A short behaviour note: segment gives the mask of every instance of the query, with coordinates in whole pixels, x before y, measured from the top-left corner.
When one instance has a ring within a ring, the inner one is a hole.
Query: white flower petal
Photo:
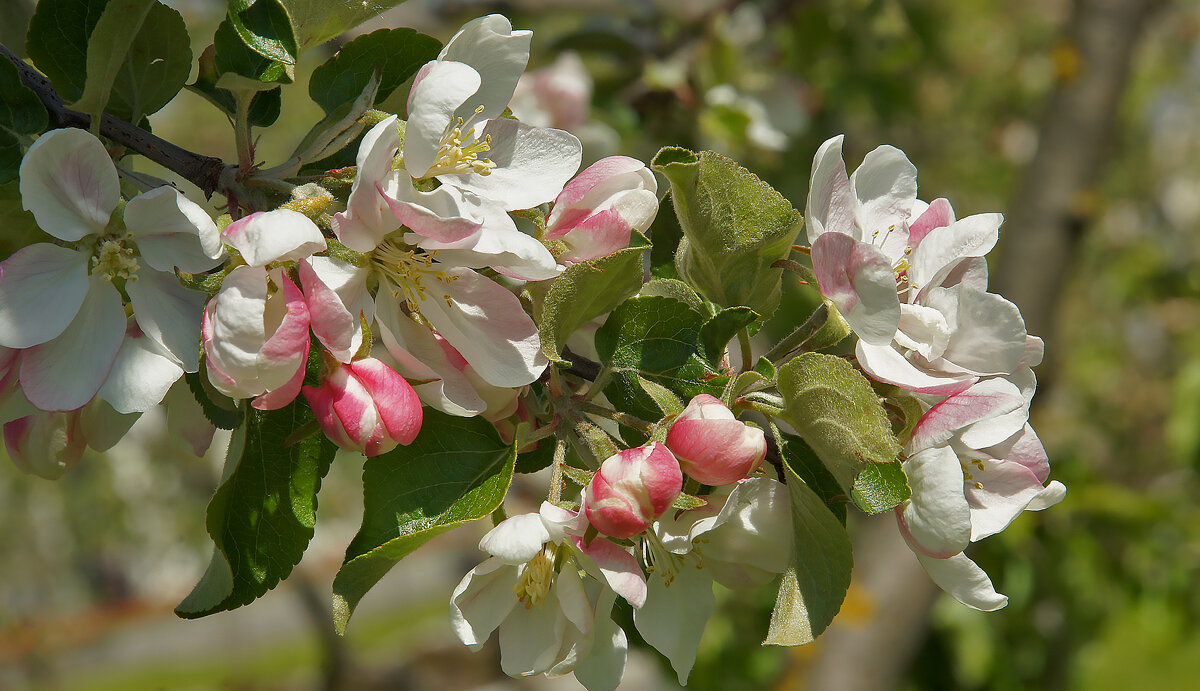
[[[1002,531],[1014,520],[1043,489],[1033,472],[1019,463],[985,458],[974,460],[967,466],[972,477],[966,484],[966,497],[971,507],[972,543]]]
[[[21,386],[30,403],[43,410],[73,410],[81,407],[91,400],[107,377],[125,336],[126,318],[120,294],[109,282],[99,275],[90,277],[88,293],[75,318],[58,337],[27,350],[22,354],[20,376]]]
[[[885,145],[876,148],[868,154],[850,178],[850,186],[859,202],[855,215],[857,223],[863,234],[863,240],[868,240],[876,230],[882,235],[890,230],[907,238],[907,225],[917,194],[916,169],[903,152],[892,146]]]
[[[527,209],[554,200],[578,169],[582,159],[582,145],[573,134],[559,129],[533,127],[508,118],[496,118],[487,122],[479,137],[491,136],[491,149],[484,155],[497,165],[487,176],[476,174],[447,174],[437,176],[442,182],[473,192],[482,197],[498,202],[507,210]]]
[[[592,632],[592,643],[589,651],[577,664],[574,670],[575,678],[590,691],[615,691],[622,678],[626,663],[628,645],[625,633],[610,616],[611,600],[605,605],[605,596],[601,595],[601,602],[598,606]]]
[[[25,348],[46,342],[62,333],[75,317],[89,290],[88,255],[75,250],[46,243],[38,243],[20,249],[0,264],[0,347]]]
[[[234,222],[225,228],[223,234],[224,240],[239,251],[248,265],[254,267],[261,267],[273,262],[297,260],[326,249],[327,245],[319,228],[305,215],[289,209],[277,209],[269,212],[256,212]]]
[[[408,100],[408,116],[404,144],[404,165],[413,178],[424,177],[436,160],[443,135],[452,124],[455,111],[480,88],[481,81],[479,73],[471,67],[460,62],[439,60],[428,63],[416,75]]]
[[[680,683],[685,685],[696,658],[697,650],[707,622],[715,606],[711,578],[702,570],[695,568],[694,559],[689,559],[668,587],[660,577],[649,578],[647,604],[634,612],[635,625],[644,640],[669,659]]]
[[[947,374],[925,370],[917,367],[890,345],[874,346],[860,340],[856,345],[856,356],[862,368],[876,380],[896,385],[914,392],[947,395],[965,390],[979,378],[968,374]]]
[[[173,275],[150,270],[139,271],[138,280],[127,282],[126,286],[138,324],[146,335],[155,340],[174,356],[187,372],[197,372],[200,347],[200,328],[205,298],[204,294],[183,287]]]
[[[485,107],[479,117],[486,119],[499,116],[512,98],[516,85],[528,62],[532,31],[527,30],[513,31],[510,21],[502,15],[494,14],[469,21],[448,41],[439,56],[439,60],[456,61],[470,65],[481,76],[481,83],[477,90],[455,115],[467,119],[480,104]]]
[[[960,602],[970,607],[983,611],[994,611],[1004,607],[1008,602],[1008,597],[997,593],[986,573],[964,554],[959,554],[946,559],[936,559],[917,554],[917,558],[935,583]]]
[[[824,232],[837,232],[853,236],[855,232],[854,219],[852,211],[856,204],[850,188],[850,184],[842,154],[843,135],[837,135],[823,143],[814,156],[805,216],[807,233],[810,245]]]
[[[561,270],[550,251],[538,240],[519,231],[508,214],[494,205],[484,203],[475,210],[484,223],[477,234],[457,242],[443,242],[422,238],[415,234],[408,234],[405,239],[429,250],[438,250],[437,260],[445,265],[475,268],[491,267],[505,275],[522,280],[544,280],[557,276]]]
[[[161,403],[170,387],[184,374],[184,370],[149,337],[141,333],[136,324],[131,324],[107,379],[99,391],[99,396],[110,404],[119,413],[138,413],[147,411]]]
[[[822,294],[831,300],[863,342],[881,346],[891,342],[899,324],[901,312],[896,290],[896,280],[890,260],[878,248],[844,234],[826,232],[813,243],[811,253],[814,270]]]
[[[163,186],[137,196],[127,203],[124,214],[124,220],[145,262],[158,271],[171,272],[175,266],[184,273],[198,273],[210,270],[219,264],[224,251],[216,224],[202,208],[171,187]]]
[[[950,225],[933,229],[926,235],[913,253],[911,260],[912,266],[908,271],[910,281],[920,286],[940,284],[943,276],[948,273],[959,260],[970,257],[983,257],[993,248],[998,238],[999,228],[1003,221],[1002,213],[988,213],[966,217]]]
[[[958,366],[977,374],[1010,374],[1016,370],[1024,356],[1027,334],[1024,322],[1019,310],[1014,304],[998,295],[963,285],[957,288],[957,324],[943,357]]]
[[[912,498],[896,511],[901,532],[914,551],[936,558],[945,558],[961,552],[969,543],[971,535],[971,517],[970,508],[964,494],[964,474],[958,457],[950,447],[937,447],[916,453],[902,465],[912,491]]]
[[[483,379],[494,386],[505,387],[523,386],[537,379],[548,363],[541,350],[537,327],[514,294],[491,280],[467,269],[455,269],[447,272],[446,294],[438,295],[433,290],[418,302],[420,311],[446,340],[457,349]]]
[[[479,548],[506,563],[515,565],[527,562],[539,553],[550,536],[538,513],[529,513],[510,517],[489,531],[480,541]]]
[[[389,293],[381,292],[376,303],[376,317],[380,336],[388,357],[384,358],[377,347],[374,353],[407,378],[417,380],[434,380],[413,386],[423,402],[451,415],[470,417],[486,411],[487,404],[437,340],[431,329],[415,322],[401,310],[399,302]]]
[[[121,414],[101,398],[97,397],[82,409],[80,417],[80,426],[89,448],[99,452],[107,451],[117,444],[140,418],[142,413]]]
[[[392,161],[401,146],[397,126],[397,116],[390,116],[370,129],[362,140],[356,159],[356,174],[348,200],[346,210],[332,216],[332,230],[341,243],[358,252],[369,252],[377,246],[384,236],[393,231],[399,226],[377,188],[392,172]]]
[[[459,639],[473,650],[477,651],[482,647],[492,632],[501,624],[518,601],[513,591],[517,578],[517,568],[496,559],[489,559],[468,572],[453,591],[450,605],[451,625]]]
[[[1066,487],[1060,482],[1056,480],[1050,482],[1029,504],[1026,508],[1031,511],[1040,511],[1055,505],[1065,499]]]
[[[62,241],[77,241],[86,235],[102,233],[120,197],[118,174],[101,141],[84,130],[64,127],[44,134],[28,150],[20,166],[20,190],[23,208],[32,212],[39,227]]]
[[[539,606],[515,606],[499,627],[499,641],[501,653],[501,669],[509,676],[531,676],[545,672],[557,662],[568,622],[555,601],[549,598]]]

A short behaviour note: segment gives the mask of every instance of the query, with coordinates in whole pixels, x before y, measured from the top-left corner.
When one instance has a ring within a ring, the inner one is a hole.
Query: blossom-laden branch
[[[104,114],[101,120],[99,131],[101,135],[173,171],[197,186],[209,199],[214,192],[227,193],[237,167],[226,165],[222,159],[194,153],[160,138],[126,121]],[[38,72],[5,46],[0,43],[0,54],[14,64],[18,71],[21,82],[38,96],[48,112],[53,128],[70,127],[84,129],[91,128],[91,116],[68,108],[64,100],[56,91],[48,78]]]

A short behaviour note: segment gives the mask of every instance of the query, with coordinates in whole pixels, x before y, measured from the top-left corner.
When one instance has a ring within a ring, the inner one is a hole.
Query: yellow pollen
[[[428,178],[444,174],[458,174],[475,173],[487,176],[496,165],[493,161],[481,155],[490,151],[491,135],[478,139],[470,124],[485,108],[481,105],[476,110],[474,115],[466,120],[460,117],[450,122],[441,138],[434,163],[424,177]]]
[[[136,281],[138,264],[132,249],[125,247],[119,240],[105,239],[100,244],[91,260],[94,273],[98,272],[108,280],[119,278]]]
[[[547,546],[525,565],[519,578],[513,589],[519,601],[523,603],[526,609],[541,605],[544,601],[553,582],[555,573],[552,556],[553,552],[547,553],[551,548]]]
[[[979,482],[975,482],[974,484],[974,488],[982,490],[984,488],[983,484]]]
[[[392,284],[392,296],[398,299],[402,296],[411,311],[418,311],[419,302],[429,298],[430,283],[439,283],[447,286],[460,276],[447,276],[434,261],[432,254],[428,254],[392,240],[385,240],[371,253],[371,261],[380,274]],[[449,306],[449,294],[438,291],[443,297]]]

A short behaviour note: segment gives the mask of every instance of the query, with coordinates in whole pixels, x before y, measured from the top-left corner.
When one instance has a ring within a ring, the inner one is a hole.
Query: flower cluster
[[[503,669],[512,676],[571,673],[591,691],[615,689],[621,678],[627,649],[626,634],[612,621],[611,610],[618,595],[634,607],[637,633],[669,659],[681,683],[687,683],[705,625],[715,606],[713,582],[732,588],[759,587],[786,569],[790,558],[791,515],[786,487],[764,474],[755,474],[768,451],[763,431],[739,421],[719,399],[702,393],[668,427],[666,441],[624,450],[604,460],[584,489],[578,512],[543,503],[540,512],[509,517],[485,536],[478,546],[492,557],[467,574],[454,592],[450,609],[455,630],[462,642],[478,650],[491,632],[499,627]],[[685,485],[686,481],[709,490],[693,509],[673,508]]]
[[[968,544],[1003,530],[1023,510],[1041,510],[1061,500],[1066,490],[1057,480],[1046,484],[1050,472],[1046,452],[1027,420],[1036,382],[1032,369],[1042,360],[1043,341],[1028,334],[1017,306],[988,290],[986,254],[995,245],[1002,220],[1000,213],[980,214],[957,219],[947,199],[917,200],[916,169],[900,150],[886,145],[869,152],[853,175],[847,176],[840,135],[823,143],[814,159],[806,213],[813,268],[823,296],[839,310],[859,338],[854,352],[862,369],[877,381],[894,385],[917,401],[924,413],[916,422],[906,446],[904,468],[913,497],[895,510],[901,531],[925,569],[940,586],[966,605],[987,611],[1005,606],[1007,598],[997,593],[985,573],[962,552]]]

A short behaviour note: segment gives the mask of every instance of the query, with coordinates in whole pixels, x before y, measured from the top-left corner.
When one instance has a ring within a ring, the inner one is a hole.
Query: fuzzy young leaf
[[[852,492],[852,497],[856,505],[865,512],[871,514],[878,513],[892,509],[911,497],[911,490],[900,464],[900,461],[888,463],[873,463],[866,466],[856,479]]]
[[[481,418],[456,418],[426,407],[422,431],[412,444],[366,460],[364,471],[364,514],[362,526],[348,547],[345,561],[334,582],[334,614],[336,630],[343,632],[356,605],[370,588],[403,558],[434,537],[472,521],[485,517],[502,504],[513,476],[516,448],[501,439],[494,426]]]
[[[804,353],[780,368],[778,386],[785,399],[785,417],[817,454],[847,494],[851,492],[859,475],[869,463],[892,463],[897,460],[900,450],[884,411],[869,382],[844,359],[822,353]]]
[[[0,185],[16,179],[24,152],[21,139],[41,132],[48,124],[47,112],[36,95],[21,83],[17,68],[9,60],[0,60]],[[4,216],[6,223],[5,235],[9,233],[8,224],[9,216]]]
[[[378,16],[388,9],[400,4],[404,0],[281,0],[291,19],[298,48],[302,50],[327,41],[350,29]]]
[[[791,204],[769,185],[731,159],[711,151],[697,153],[670,146],[660,151],[651,164],[652,169],[666,176],[671,184],[671,198],[684,235],[674,260],[681,277],[711,301],[726,307],[749,306],[765,318],[773,313],[781,297],[780,279],[781,269],[771,268],[772,263],[788,256],[794,238],[800,227],[801,217]]]
[[[317,492],[337,449],[323,434],[309,437],[287,447],[284,442],[294,430],[314,420],[311,411],[301,399],[276,411],[250,411],[245,424],[233,434],[221,484],[208,505],[207,529],[216,546],[209,567],[196,587],[174,610],[182,618],[195,618],[245,605],[262,596],[287,576],[302,556],[314,533]]]
[[[558,277],[551,282],[542,307],[540,334],[543,353],[552,360],[558,360],[569,336],[577,329],[592,319],[612,310],[623,301],[636,293],[642,285],[644,248],[625,248],[611,255],[571,265]]]
[[[793,518],[793,550],[792,563],[782,577],[775,607],[764,644],[793,646],[810,643],[826,628],[839,611],[849,586],[853,562],[850,539],[844,527],[822,500],[788,465],[786,471]]]
[[[328,114],[344,104],[354,101],[363,91],[373,71],[378,68],[381,74],[375,102],[384,100],[425,63],[436,58],[441,48],[440,41],[411,29],[400,29],[382,29],[358,37],[343,46],[337,54],[315,69],[309,83],[309,95]]]

